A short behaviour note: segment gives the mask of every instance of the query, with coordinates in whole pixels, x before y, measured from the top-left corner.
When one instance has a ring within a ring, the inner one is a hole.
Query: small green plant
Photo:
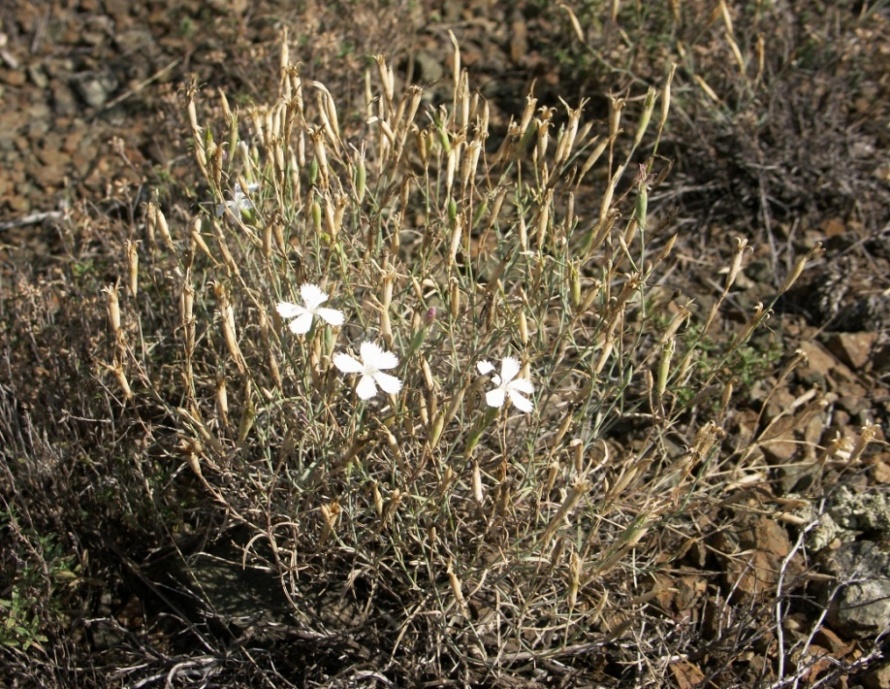
[[[93,274],[95,270],[95,264],[91,261],[77,261],[70,264],[70,269],[73,276],[78,279],[87,277]]]
[[[193,37],[196,31],[196,25],[193,19],[188,16],[183,16],[180,21],[178,29],[179,31],[179,35],[184,38],[189,39]]]
[[[7,535],[14,533],[15,537],[8,540],[16,545],[26,542],[27,559],[18,561],[18,571],[13,571],[0,598],[0,645],[23,651],[48,642],[46,631],[66,616],[67,592],[69,584],[78,578],[72,570],[75,558],[63,552],[55,537],[23,531],[14,509],[0,514],[0,524]]]
[[[24,596],[16,585],[10,590],[8,598],[0,598],[0,611],[3,619],[0,623],[0,645],[4,645],[24,651],[28,650],[31,646],[45,643],[49,640],[41,631],[41,621],[39,616],[34,610],[35,605],[38,601],[36,597]]]

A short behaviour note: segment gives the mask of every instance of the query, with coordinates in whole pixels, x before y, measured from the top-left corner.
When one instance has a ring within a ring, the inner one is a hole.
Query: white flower
[[[522,412],[528,413],[533,410],[533,402],[522,395],[530,395],[534,393],[534,386],[528,379],[516,377],[521,367],[519,361],[512,357],[506,357],[502,360],[500,375],[496,374],[492,375],[492,380],[497,387],[486,393],[486,403],[491,407],[502,407],[507,396],[514,406]],[[479,361],[476,367],[480,374],[488,375],[496,369],[489,361]]]
[[[373,342],[363,342],[360,347],[360,361],[347,354],[339,353],[334,355],[333,362],[337,369],[344,373],[361,373],[362,375],[356,388],[356,392],[361,400],[366,400],[375,396],[377,392],[376,382],[386,393],[395,394],[401,390],[401,381],[394,376],[381,372],[381,370],[395,368],[399,362],[397,356],[390,352],[386,352]]]
[[[233,192],[233,199],[222,204],[218,204],[216,208],[216,213],[217,217],[223,216],[227,208],[234,212],[250,211],[254,208],[253,204],[242,189],[240,183],[236,183]],[[250,183],[247,188],[248,192],[253,192],[259,189],[259,184],[255,183]]]
[[[329,297],[316,284],[302,284],[300,290],[305,306],[282,301],[277,304],[277,311],[282,318],[293,319],[289,324],[290,330],[296,334],[305,334],[310,330],[314,316],[317,316],[332,326],[340,326],[344,321],[343,313],[339,310],[320,307]]]

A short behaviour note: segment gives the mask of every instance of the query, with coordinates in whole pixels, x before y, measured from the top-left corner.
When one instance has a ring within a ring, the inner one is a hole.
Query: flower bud
[[[424,314],[422,321],[423,327],[428,328],[432,326],[436,319],[437,311],[436,307],[432,306]]]

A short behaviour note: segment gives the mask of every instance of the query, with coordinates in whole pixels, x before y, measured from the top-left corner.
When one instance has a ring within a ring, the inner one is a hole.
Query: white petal
[[[365,341],[360,346],[360,356],[365,363],[383,353],[383,351],[375,342]]]
[[[244,190],[240,183],[236,182],[233,189],[233,197],[241,197],[245,196]],[[247,191],[251,193],[257,191],[260,185],[257,183],[249,183],[247,186]]]
[[[391,369],[397,367],[399,363],[398,356],[391,352],[382,352],[379,357],[378,357],[371,362],[377,370]]]
[[[307,334],[311,328],[312,322],[312,315],[310,312],[306,311],[290,323],[289,327],[292,332],[296,334]]]
[[[365,400],[372,398],[376,395],[377,389],[373,378],[368,375],[363,375],[360,380],[356,388],[356,392],[360,399]]]
[[[502,407],[504,402],[505,394],[504,389],[499,387],[486,393],[486,403],[491,407]]]
[[[344,316],[342,312],[336,309],[322,308],[318,308],[316,311],[317,315],[327,322],[329,324],[333,326],[340,326],[344,321]]]
[[[294,318],[304,313],[305,309],[302,306],[288,302],[281,301],[277,304],[276,309],[279,315],[283,318]]]
[[[232,211],[249,210],[253,208],[253,205],[250,199],[242,192],[240,187],[236,186],[231,200],[226,202],[226,206]]]
[[[351,356],[343,353],[338,353],[333,356],[333,363],[337,369],[344,373],[361,373],[364,369],[363,364]]]
[[[366,342],[361,345],[360,350],[362,360],[365,366],[377,370],[395,368],[398,364],[398,358],[394,353],[384,351],[376,344],[372,342]]]
[[[300,289],[301,295],[307,308],[310,310],[315,311],[317,307],[328,299],[328,295],[323,292],[317,285],[308,283],[302,285]]]
[[[535,389],[533,384],[528,379],[522,378],[516,378],[507,385],[507,390],[514,390],[529,395],[533,394]]]
[[[493,364],[486,360],[480,360],[476,365],[477,371],[482,375],[487,375],[496,369]]]
[[[520,364],[518,360],[513,357],[506,357],[502,360],[501,367],[501,376],[505,384],[513,380],[520,370]]]
[[[383,390],[385,392],[389,394],[396,394],[401,390],[402,384],[400,380],[394,376],[384,373],[376,372],[373,377]]]
[[[533,410],[533,403],[528,399],[521,395],[513,389],[508,389],[509,398],[513,405],[522,412],[528,413]]]

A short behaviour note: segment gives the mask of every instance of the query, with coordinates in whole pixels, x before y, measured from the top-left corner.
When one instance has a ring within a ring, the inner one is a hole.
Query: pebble
[[[51,88],[54,109],[59,115],[68,116],[75,114],[78,110],[74,94],[67,84],[59,82],[53,82]]]
[[[49,82],[48,78],[40,64],[33,64],[28,66],[28,74],[32,83],[38,88],[43,89],[47,88]]]
[[[5,201],[14,215],[17,214],[27,214],[31,209],[31,203],[29,198],[27,197],[17,189],[15,193],[7,195]]]
[[[21,86],[25,84],[27,80],[25,74],[18,70],[0,69],[0,82],[10,86]]]
[[[112,91],[118,87],[118,80],[109,72],[91,72],[76,74],[72,81],[75,90],[87,105],[94,108],[98,108],[105,104],[109,99]]]

